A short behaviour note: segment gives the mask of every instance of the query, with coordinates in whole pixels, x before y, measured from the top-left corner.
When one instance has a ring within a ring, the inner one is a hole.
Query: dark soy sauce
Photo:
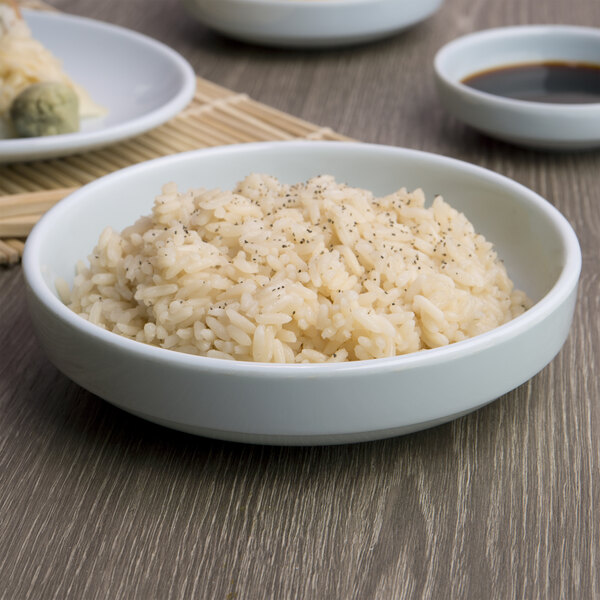
[[[600,65],[585,63],[555,62],[544,62],[540,63],[522,64],[496,68],[474,74],[462,80],[463,84],[480,91],[503,97],[534,102],[574,104],[600,103]]]

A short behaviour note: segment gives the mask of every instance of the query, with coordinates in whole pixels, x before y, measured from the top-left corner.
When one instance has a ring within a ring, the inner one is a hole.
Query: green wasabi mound
[[[10,107],[10,116],[17,135],[21,137],[35,137],[71,133],[79,130],[79,100],[74,91],[67,85],[57,82],[43,82],[29,86],[16,97]]]

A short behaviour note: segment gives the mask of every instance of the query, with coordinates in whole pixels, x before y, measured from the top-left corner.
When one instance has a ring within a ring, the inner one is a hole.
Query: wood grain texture
[[[372,443],[324,448],[274,448],[217,442],[173,432],[131,417],[71,383],[48,363],[33,336],[26,310],[20,268],[0,270],[0,599],[80,599],[183,598],[236,599],[573,598],[600,599],[600,360],[600,200],[598,190],[600,153],[548,154],[518,149],[473,133],[443,113],[436,99],[430,63],[437,48],[457,35],[486,27],[523,23],[565,23],[600,26],[597,0],[568,3],[557,0],[447,0],[438,15],[404,35],[375,44],[326,52],[269,50],[225,40],[190,20],[176,0],[149,2],[142,0],[53,0],[57,8],[124,25],[161,39],[183,53],[201,76],[356,139],[425,149],[467,160],[509,176],[541,193],[567,216],[578,233],[584,257],[579,299],[571,335],[558,357],[530,382],[485,408],[445,426],[401,438]]]

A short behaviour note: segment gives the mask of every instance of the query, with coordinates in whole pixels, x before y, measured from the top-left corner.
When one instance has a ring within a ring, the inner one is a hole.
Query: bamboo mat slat
[[[288,114],[256,101],[245,94],[232,91],[198,76],[195,96],[187,108],[163,125],[135,138],[91,152],[51,160],[9,164],[0,166],[0,265],[11,266],[20,262],[26,236],[45,211],[79,187],[113,171],[147,160],[194,149],[245,142],[300,139],[349,140],[327,127],[321,127]]]

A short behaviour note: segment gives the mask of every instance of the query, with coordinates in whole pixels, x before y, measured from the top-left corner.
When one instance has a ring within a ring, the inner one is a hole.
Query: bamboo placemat
[[[79,187],[115,170],[150,159],[199,148],[246,142],[299,139],[348,140],[326,127],[320,127],[253,100],[245,94],[235,92],[198,77],[196,94],[189,106],[167,123],[143,135],[99,150],[52,160],[8,164],[0,167],[0,265],[13,265],[20,261],[26,236],[42,214],[54,204]]]

